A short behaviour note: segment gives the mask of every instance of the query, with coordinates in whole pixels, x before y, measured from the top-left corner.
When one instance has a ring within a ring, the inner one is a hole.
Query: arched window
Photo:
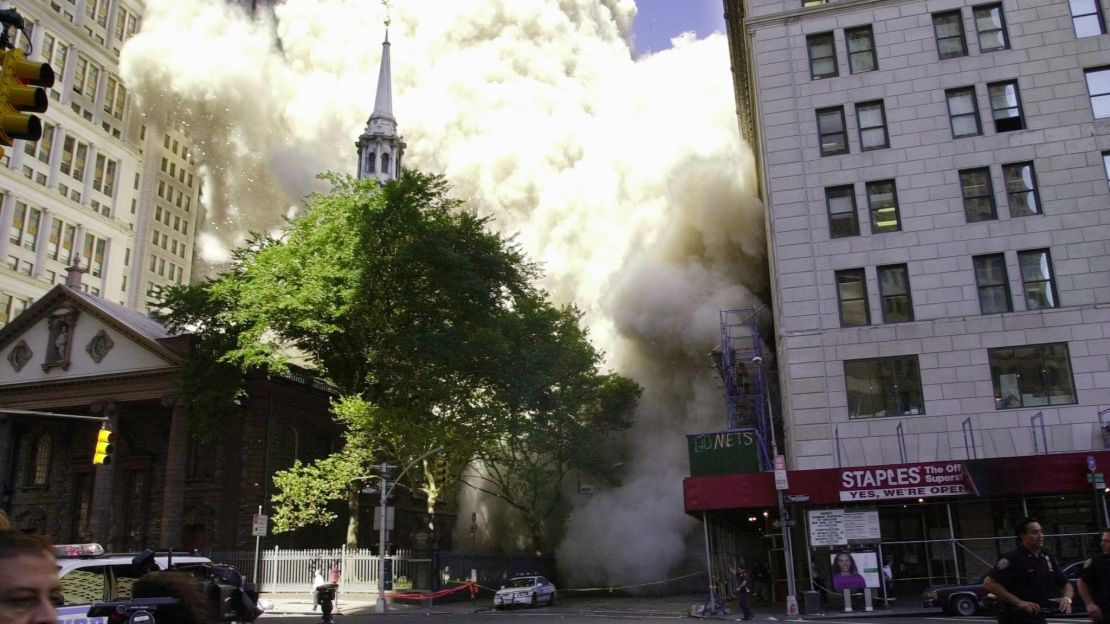
[[[30,485],[37,486],[46,486],[49,466],[50,465],[52,445],[50,436],[44,432],[35,439],[32,449],[32,454],[29,466],[29,479]]]
[[[388,153],[383,153],[381,157],[381,173],[386,174],[390,174],[390,159]]]
[[[374,151],[367,152],[365,163],[366,169],[366,173],[375,173],[375,163],[377,155]]]

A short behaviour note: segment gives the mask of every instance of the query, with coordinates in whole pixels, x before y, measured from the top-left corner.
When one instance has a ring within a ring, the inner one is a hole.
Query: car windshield
[[[512,579],[510,583],[512,587],[530,587],[536,584],[535,577],[526,577],[524,578],[518,578]]]

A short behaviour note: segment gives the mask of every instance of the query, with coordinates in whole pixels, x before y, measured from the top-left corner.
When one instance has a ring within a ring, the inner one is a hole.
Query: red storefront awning
[[[789,471],[789,495],[806,495],[810,505],[842,504],[849,502],[877,502],[890,499],[1057,494],[1094,491],[1089,479],[1088,458],[1093,456],[1097,472],[1110,471],[1110,451],[1085,452],[1000,458]],[[684,478],[684,502],[687,513],[715,510],[769,507],[777,504],[773,473],[762,472]]]

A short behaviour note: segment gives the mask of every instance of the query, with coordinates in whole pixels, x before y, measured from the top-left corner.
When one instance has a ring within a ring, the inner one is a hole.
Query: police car
[[[106,624],[107,618],[101,617],[88,618],[87,613],[92,603],[112,601],[131,598],[132,584],[148,570],[132,564],[135,554],[105,554],[99,543],[58,545],[54,547],[64,602],[58,609],[58,622],[69,624]],[[163,553],[155,556],[153,561],[158,570],[177,569],[187,572],[194,570],[199,572],[212,563],[208,558],[191,555],[172,555],[172,561]]]
[[[543,576],[529,576],[527,577],[517,577],[510,580],[508,586],[504,586],[495,593],[493,599],[495,609],[501,609],[508,606],[516,605],[535,606],[541,604],[554,605],[556,594],[556,586]]]

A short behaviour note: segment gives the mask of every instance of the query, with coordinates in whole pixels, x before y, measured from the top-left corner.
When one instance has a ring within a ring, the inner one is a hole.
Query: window
[[[806,38],[810,61],[811,75],[813,80],[838,76],[838,67],[836,57],[835,45],[833,32],[810,35]]]
[[[108,76],[103,111],[119,120],[123,119],[126,91],[123,85],[118,79],[113,76]]]
[[[52,220],[47,253],[50,258],[63,263],[69,263],[71,259],[71,255],[74,244],[74,240],[76,233],[76,227],[55,217]]]
[[[863,268],[838,271],[835,273],[842,327],[863,326],[870,324],[869,309],[867,299],[865,270]]]
[[[1017,81],[1007,81],[988,85],[988,90],[996,132],[1003,132],[1023,129],[1024,125],[1021,113],[1020,101],[1018,91]]]
[[[946,91],[947,103],[953,138],[977,135],[981,134],[981,130],[974,87],[966,87]]]
[[[20,245],[31,251],[35,251],[37,247],[37,239],[42,217],[42,212],[36,208],[28,207],[25,203],[16,201],[9,232],[9,241],[16,245]]]
[[[856,107],[861,149],[866,150],[884,148],[889,147],[887,131],[885,125],[885,116],[882,101],[859,103]]]
[[[1095,118],[1103,118],[1110,117],[1110,67],[1104,68],[1086,70],[1086,79],[1092,106],[1093,113]]]
[[[29,466],[28,478],[27,482],[29,486],[42,487],[47,484],[48,473],[51,457],[51,440],[48,434],[42,433],[35,440]]]
[[[892,323],[905,322],[914,320],[907,265],[879,266],[877,270],[883,318],[883,323]]]
[[[846,153],[848,149],[843,107],[828,108],[816,111],[820,146],[820,152],[822,156]]]
[[[847,47],[850,70],[852,74],[878,70],[872,26],[869,25],[845,30],[845,36]]]
[[[830,187],[825,189],[830,225],[830,238],[838,238],[859,235],[859,226],[854,193],[854,188],[851,184],[846,186]]]
[[[96,90],[99,79],[100,68],[79,53],[73,80],[72,88],[75,93],[82,95],[92,100],[96,100]]]
[[[390,155],[387,153],[381,153],[381,166],[380,170],[382,174],[390,174]]]
[[[1104,152],[1103,155],[1104,169],[1106,174],[1108,185],[1110,185],[1110,152]],[[1107,187],[1110,188],[1110,186]]]
[[[872,233],[878,233],[896,231],[900,229],[900,219],[898,209],[895,184],[894,179],[882,181],[868,182],[866,186],[871,223]]]
[[[986,314],[1004,313],[1012,311],[1011,300],[1004,255],[1002,253],[978,256],[973,259],[981,313]]]
[[[848,360],[844,362],[845,384],[850,418],[865,418],[891,416],[916,415],[925,413],[917,355],[859,360]]]
[[[1027,310],[1047,309],[1059,307],[1059,303],[1055,287],[1050,253],[1048,249],[1018,251],[1018,257],[1025,296]]]
[[[989,169],[984,167],[980,168],[960,171],[959,175],[965,213],[968,222],[975,222],[996,219],[995,205]]]
[[[978,35],[978,39],[981,52],[988,52],[1005,49],[1009,46],[1001,4],[990,4],[974,7],[973,14]]]
[[[82,261],[82,267],[94,277],[100,277],[103,269],[106,244],[106,240],[95,236],[86,232],[85,237]]]
[[[1049,344],[989,349],[988,354],[996,404],[996,409],[1072,404],[1077,402],[1072,378],[1068,348],[1066,343]]]
[[[56,127],[48,122],[43,122],[42,135],[37,145],[38,149],[37,154],[37,158],[44,163],[49,164],[49,159]],[[28,145],[34,145],[34,144],[28,141]]]
[[[100,565],[80,566],[69,572],[60,580],[64,602],[64,606],[77,605],[88,605],[110,599],[107,591],[108,581],[107,567]],[[87,529],[90,503],[84,501],[84,489],[77,491],[78,497],[76,504],[79,513],[76,517],[78,527],[83,526]],[[84,473],[77,479],[82,482],[88,481],[87,489],[90,495],[92,490],[92,473]],[[79,537],[87,534],[79,529],[75,536]]]
[[[966,42],[964,36],[962,17],[959,10],[933,14],[933,23],[939,59],[945,59],[966,56],[967,52]]]
[[[1027,216],[1039,214],[1040,210],[1039,201],[1036,189],[1036,178],[1033,163],[1028,162],[1003,165],[1002,169],[1011,216]]]
[[[1101,12],[1100,0],[1068,0],[1074,28],[1077,38],[1097,36],[1106,32]]]

